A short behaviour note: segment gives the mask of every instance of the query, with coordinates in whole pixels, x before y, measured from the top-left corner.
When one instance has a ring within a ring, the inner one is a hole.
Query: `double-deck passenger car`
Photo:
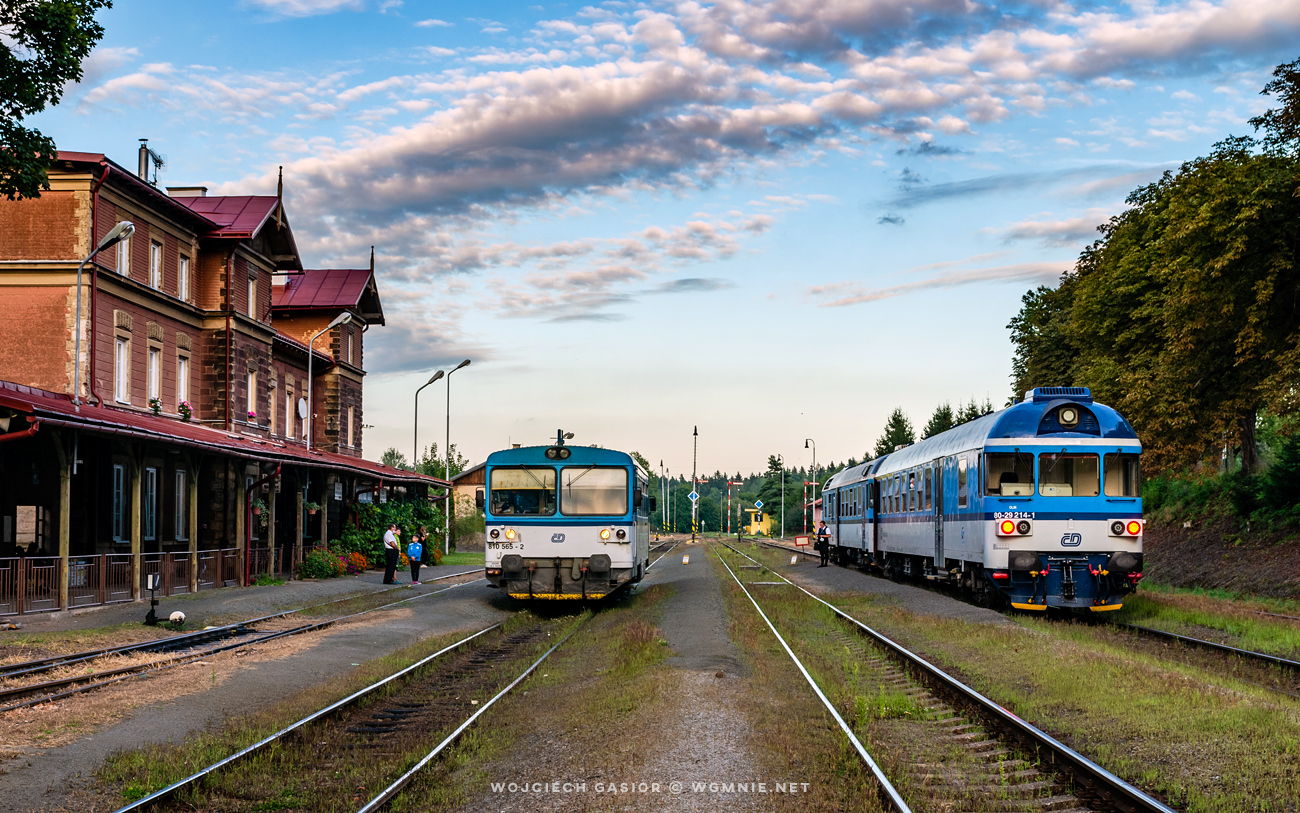
[[[1041,611],[1049,607],[1092,612],[1116,610],[1142,577],[1143,520],[1139,478],[1141,445],[1131,425],[1114,409],[1094,402],[1088,389],[1055,387],[1030,390],[1022,402],[839,473],[828,480],[823,491],[824,516],[831,531],[832,553],[841,561],[875,565],[892,577],[909,577],[957,583],[987,601],[1007,601],[1018,609]]]
[[[486,459],[485,487],[478,500],[485,513],[486,545],[486,577],[490,583],[518,599],[599,599],[641,579],[649,562],[649,515],[654,509],[654,499],[644,494],[649,477],[627,453],[599,448],[565,445],[559,433],[556,445],[509,449],[493,453]]]

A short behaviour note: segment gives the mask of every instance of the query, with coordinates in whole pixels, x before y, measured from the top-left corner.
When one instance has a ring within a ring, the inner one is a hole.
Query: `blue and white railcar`
[[[641,579],[649,562],[649,513],[654,510],[653,498],[643,496],[649,479],[629,454],[606,449],[564,445],[562,434],[555,445],[509,449],[490,454],[485,465],[486,493],[480,492],[478,502],[485,512],[486,548],[486,577],[490,583],[518,599],[598,599]]]
[[[1038,388],[1027,393],[1024,401],[830,477],[823,492],[824,515],[831,530],[833,553],[841,561],[876,565],[893,577],[906,576],[958,583],[987,600],[1002,597],[1018,609],[1041,611],[1048,607],[1094,612],[1118,609],[1142,577],[1144,524],[1140,491],[1140,443],[1130,424],[1114,409],[1094,402],[1087,388]]]

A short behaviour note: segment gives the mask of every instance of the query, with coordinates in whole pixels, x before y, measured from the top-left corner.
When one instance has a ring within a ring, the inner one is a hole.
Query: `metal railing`
[[[67,609],[130,601],[147,595],[144,588],[148,574],[159,574],[161,585],[157,595],[163,597],[191,592],[191,575],[196,574],[198,590],[238,585],[241,576],[239,548],[198,551],[197,560],[187,551],[139,554],[139,584],[134,591],[132,582],[136,554],[124,553],[69,557],[68,564]],[[17,615],[60,610],[60,579],[61,561],[59,557],[0,557],[0,615]],[[253,552],[269,566],[272,561],[264,548]]]

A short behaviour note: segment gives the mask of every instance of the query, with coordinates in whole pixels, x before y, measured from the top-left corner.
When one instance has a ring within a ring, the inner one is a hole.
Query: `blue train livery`
[[[1022,402],[836,474],[825,483],[822,514],[831,531],[833,555],[842,563],[873,565],[892,578],[910,577],[960,585],[986,604],[1008,603],[1021,610],[1043,611],[1050,607],[1079,612],[1116,611],[1142,578],[1144,525],[1140,489],[1140,443],[1130,424],[1114,409],[1094,402],[1087,388],[1052,387],[1030,390]]]
[[[485,488],[476,499],[485,512],[487,580],[517,599],[599,599],[641,579],[649,562],[649,515],[654,509],[654,499],[644,495],[648,478],[629,454],[606,449],[565,445],[563,433],[558,435],[556,445],[508,449],[490,454],[486,461]]]

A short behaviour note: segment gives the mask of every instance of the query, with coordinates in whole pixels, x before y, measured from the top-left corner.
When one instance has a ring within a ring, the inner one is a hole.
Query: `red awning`
[[[304,446],[282,440],[234,432],[147,413],[97,405],[82,404],[78,411],[67,395],[0,381],[0,405],[27,415],[29,423],[71,428],[98,434],[115,435],[211,451],[251,460],[283,463],[350,472],[397,483],[421,483],[436,487],[449,487],[445,481],[367,460],[313,449],[309,452]],[[15,422],[10,427],[10,432],[28,428]]]

